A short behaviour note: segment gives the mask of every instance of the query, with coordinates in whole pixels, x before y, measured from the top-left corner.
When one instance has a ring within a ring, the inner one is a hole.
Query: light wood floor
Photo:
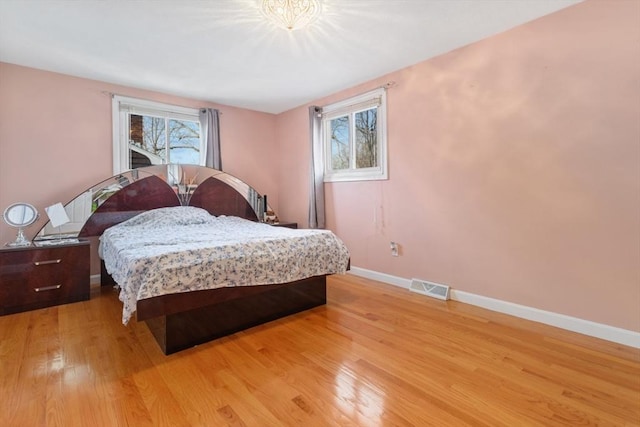
[[[450,301],[445,303],[391,286],[351,276],[340,276],[329,279],[327,305],[169,356],[164,356],[144,324],[133,323],[126,327],[120,323],[121,305],[114,290],[95,290],[90,301],[0,317],[0,426],[19,426],[419,426],[640,425],[640,352],[633,349]]]

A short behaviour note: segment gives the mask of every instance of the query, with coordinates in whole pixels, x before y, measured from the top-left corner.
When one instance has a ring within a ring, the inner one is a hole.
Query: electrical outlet
[[[391,255],[395,257],[399,256],[399,245],[395,242],[390,242]]]

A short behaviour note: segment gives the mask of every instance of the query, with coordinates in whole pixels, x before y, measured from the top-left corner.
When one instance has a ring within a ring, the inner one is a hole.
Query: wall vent
[[[422,294],[439,299],[444,300],[448,300],[450,287],[449,286],[426,281],[417,279],[412,279],[409,289],[411,291]]]

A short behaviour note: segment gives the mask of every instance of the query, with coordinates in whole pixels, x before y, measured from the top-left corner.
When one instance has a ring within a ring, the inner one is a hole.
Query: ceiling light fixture
[[[265,17],[277,26],[290,30],[294,30],[299,29],[310,24],[317,19],[321,11],[321,0],[260,0],[261,4],[261,10]]]

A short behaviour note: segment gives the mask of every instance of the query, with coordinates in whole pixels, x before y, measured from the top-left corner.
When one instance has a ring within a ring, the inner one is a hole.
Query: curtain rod
[[[350,104],[345,104],[354,98],[357,98],[380,89],[386,90],[393,87],[397,84],[395,81],[389,81],[384,84],[348,97],[347,99],[330,104],[328,105],[333,105],[340,104],[326,113],[335,114],[336,111],[340,111],[346,108],[347,109],[352,108],[359,105],[365,105],[370,101],[368,100],[357,102]],[[322,115],[324,107],[320,106],[314,106],[321,111],[316,112]],[[380,102],[380,97],[370,98],[373,99],[378,99],[378,102]]]
[[[211,108],[209,107],[186,107],[179,105],[158,101],[153,100],[130,95],[112,92],[106,91],[101,91],[102,94],[108,96],[112,98],[116,96],[124,97],[129,98],[139,99],[143,101],[148,101],[163,104],[170,105],[183,108],[191,108],[201,110],[199,109]],[[216,108],[219,115],[224,115],[220,108]]]
[[[348,98],[358,97],[358,96],[366,94],[366,93],[374,91],[378,89],[384,89],[386,90],[396,86],[397,85],[396,81],[388,81],[388,82],[382,85],[364,91],[354,95],[352,95]]]

